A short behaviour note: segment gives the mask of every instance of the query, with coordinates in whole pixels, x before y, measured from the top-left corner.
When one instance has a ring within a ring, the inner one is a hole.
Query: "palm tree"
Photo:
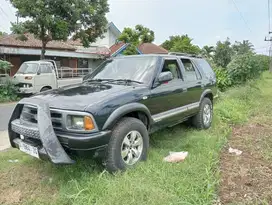
[[[248,40],[244,40],[241,42],[237,42],[237,40],[233,46],[233,50],[234,50],[236,54],[241,55],[239,54],[253,53],[254,47],[252,43]]]
[[[211,59],[214,51],[214,47],[212,46],[207,46],[207,45],[203,47],[202,50],[202,55],[206,58]]]

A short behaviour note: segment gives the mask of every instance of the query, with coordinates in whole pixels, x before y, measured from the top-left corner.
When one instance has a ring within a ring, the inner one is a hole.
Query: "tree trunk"
[[[42,42],[42,46],[40,59],[42,60],[45,59],[45,55],[46,49],[45,51],[47,42],[43,41]]]

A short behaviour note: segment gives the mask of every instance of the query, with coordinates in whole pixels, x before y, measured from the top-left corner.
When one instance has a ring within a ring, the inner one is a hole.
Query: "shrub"
[[[263,71],[268,70],[269,70],[270,57],[265,55],[261,55],[259,54],[254,56],[257,61],[259,62],[260,66]]]
[[[6,79],[4,84],[1,84],[0,82],[0,102],[16,101],[18,99],[17,92],[18,94],[18,89],[10,79]]]
[[[8,72],[12,66],[12,64],[7,61],[0,60],[0,74],[1,72],[7,74]]]
[[[213,67],[213,69],[216,75],[217,82],[217,86],[220,91],[224,91],[229,87],[230,87],[232,83],[231,79],[228,74],[227,70],[221,67]]]
[[[250,54],[246,54],[242,55],[237,55],[230,63],[227,67],[227,71],[228,75],[232,82],[232,85],[238,85],[244,83],[248,80],[253,79],[259,77],[262,71],[263,71],[260,61],[254,55]]]

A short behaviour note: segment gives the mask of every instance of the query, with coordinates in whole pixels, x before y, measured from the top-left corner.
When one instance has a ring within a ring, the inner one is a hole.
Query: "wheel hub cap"
[[[212,110],[210,105],[206,104],[204,107],[203,118],[204,124],[207,125],[211,122],[212,114]]]
[[[121,148],[121,155],[124,162],[128,165],[132,165],[136,163],[140,158],[142,154],[143,148],[143,139],[141,135],[138,131],[130,131],[125,137],[122,143]]]

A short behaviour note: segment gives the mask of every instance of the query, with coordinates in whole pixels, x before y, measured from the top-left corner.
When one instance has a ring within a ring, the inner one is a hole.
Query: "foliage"
[[[241,42],[235,41],[235,43],[236,44],[232,45],[233,51],[234,51],[236,55],[241,55],[249,53],[253,53],[254,47],[252,43],[250,42],[248,41],[250,40],[244,40]]]
[[[227,40],[223,42],[219,41],[217,43],[215,49],[213,58],[214,62],[216,65],[221,67],[226,68],[227,66],[231,61],[233,53],[233,48],[232,50],[231,44],[228,38]]]
[[[256,57],[255,59],[255,56],[249,53],[247,54],[241,55],[237,55],[231,62],[227,67],[228,76],[232,79],[232,82],[234,85],[241,84],[247,81],[248,80],[253,79],[259,77],[262,70],[263,70],[260,63]]]
[[[26,32],[34,34],[34,36],[42,41],[42,47],[41,58],[44,58],[45,49],[48,42],[54,40],[67,40],[69,36],[73,35],[74,39],[79,38],[85,47],[88,47],[90,43],[95,41],[97,37],[101,37],[105,31],[105,28],[107,24],[106,14],[109,10],[109,8],[107,0],[57,0],[10,0],[12,4],[17,10],[19,16],[27,19],[27,20],[18,24],[13,24],[13,31],[22,35]]]
[[[3,73],[6,73],[11,69],[12,65],[10,62],[6,61],[0,60],[0,72],[3,71],[5,72]]]
[[[18,98],[17,94],[15,93],[18,93],[18,89],[17,88],[9,78],[7,78],[4,80],[0,78],[0,102],[16,101]],[[2,81],[2,85],[1,83]]]
[[[170,36],[168,41],[167,39],[161,46],[167,50],[173,52],[179,52],[193,54],[199,54],[201,53],[201,49],[197,46],[191,43],[193,39],[189,38],[190,37],[186,34],[187,35],[184,35]]]
[[[212,59],[213,54],[215,49],[213,46],[207,46],[207,45],[203,47],[201,51],[202,56],[208,59]]]
[[[123,41],[123,42],[132,44],[136,46],[137,46],[141,43],[149,43],[153,42],[155,38],[154,31],[150,30],[149,28],[145,27],[142,25],[137,25],[136,24],[135,29],[131,28],[124,28],[124,29],[120,36],[118,40]]]
[[[118,40],[130,44],[123,53],[125,55],[131,55],[138,54],[137,51],[137,46],[142,43],[149,43],[153,42],[155,38],[154,31],[150,30],[149,28],[145,27],[142,25],[137,25],[136,24],[135,29],[131,28],[125,28],[119,37]]]
[[[227,70],[221,67],[213,67],[213,69],[216,75],[217,82],[217,86],[220,91],[224,91],[232,85],[232,81],[230,76],[228,74]]]
[[[263,71],[268,70],[269,70],[270,58],[269,56],[265,55],[257,54],[259,55],[256,55],[254,56],[256,60],[260,63],[260,67],[261,67]]]
[[[8,34],[5,32],[1,32],[0,30],[0,37],[6,35]]]

